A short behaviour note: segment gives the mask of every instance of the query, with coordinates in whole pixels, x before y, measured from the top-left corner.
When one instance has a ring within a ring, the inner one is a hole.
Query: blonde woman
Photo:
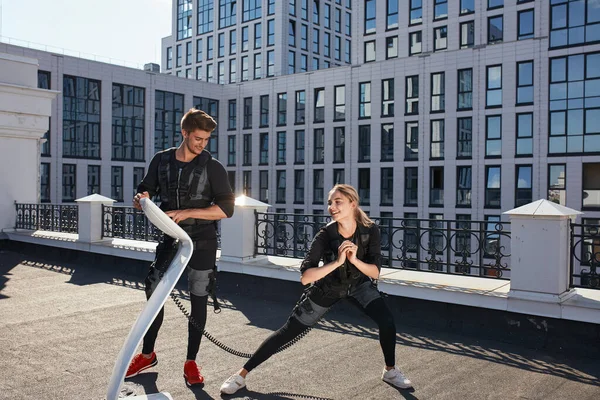
[[[381,265],[381,246],[379,229],[359,207],[359,198],[355,189],[350,185],[338,184],[331,189],[328,198],[328,209],[333,221],[317,233],[301,266],[301,282],[305,285],[310,285],[294,309],[284,326],[269,336],[261,345],[240,371],[227,379],[220,388],[223,394],[232,394],[246,386],[245,380],[248,373],[270,357],[279,349],[302,334],[310,327],[316,324],[329,308],[343,298],[352,298],[355,305],[360,308],[377,323],[379,330],[379,338],[385,361],[382,380],[398,388],[407,389],[412,387],[411,381],[405,377],[395,365],[396,329],[392,314],[383,299],[374,282],[379,276]],[[324,265],[319,266],[321,259]]]

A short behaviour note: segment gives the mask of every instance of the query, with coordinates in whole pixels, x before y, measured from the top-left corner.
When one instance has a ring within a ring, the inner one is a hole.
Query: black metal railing
[[[570,223],[570,246],[571,250],[570,269],[570,287],[576,287],[596,289],[600,289],[600,226],[596,225],[576,224]]]
[[[78,233],[78,205],[48,204],[35,204],[15,203],[16,209],[16,216],[15,229],[40,230],[69,233]]]
[[[115,238],[157,242],[162,232],[157,228],[148,220],[143,212],[132,207],[122,206],[103,206],[102,211],[102,237]],[[218,248],[221,248],[220,228],[220,224],[217,224],[217,238]]]
[[[430,272],[510,280],[510,223],[493,221],[440,220],[388,218],[373,218],[380,228],[381,238],[382,264],[387,267]],[[275,255],[286,257],[303,258],[307,251],[313,236],[331,219],[327,216],[319,215],[264,213],[256,212],[255,235],[255,254]]]

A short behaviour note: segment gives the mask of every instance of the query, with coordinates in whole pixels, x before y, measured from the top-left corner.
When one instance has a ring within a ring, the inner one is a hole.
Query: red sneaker
[[[184,363],[184,377],[188,386],[198,385],[204,383],[204,377],[200,374],[199,369],[195,361],[189,360]]]
[[[143,354],[137,354],[133,359],[128,368],[125,378],[129,378],[137,375],[141,372],[158,364],[157,358],[155,352],[151,352],[150,358],[146,358]]]

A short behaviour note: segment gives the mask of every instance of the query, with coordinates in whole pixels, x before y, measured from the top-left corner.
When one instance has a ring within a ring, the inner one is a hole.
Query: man
[[[194,251],[187,268],[188,281],[191,304],[191,316],[203,329],[206,323],[209,288],[213,285],[217,246],[216,221],[233,216],[234,198],[225,169],[205,148],[217,124],[212,117],[200,110],[190,109],[181,120],[182,143],[177,147],[158,152],[151,161],[146,175],[138,187],[133,202],[135,208],[141,209],[140,199],[158,195],[161,203],[160,208],[186,231],[194,243]],[[154,349],[156,339],[164,317],[164,307],[159,313],[144,338],[142,352],[134,357],[126,374],[126,378],[132,377],[157,364],[157,358]],[[175,254],[177,244],[173,238],[165,235],[157,246],[155,261],[151,266],[145,282],[146,297],[149,298]],[[202,384],[204,380],[195,361],[203,333],[195,328],[190,321],[188,325],[188,336],[187,359],[184,365],[184,376],[188,386]]]

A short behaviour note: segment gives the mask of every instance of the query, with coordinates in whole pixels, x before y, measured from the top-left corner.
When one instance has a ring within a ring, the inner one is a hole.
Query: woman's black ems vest
[[[160,208],[164,211],[189,209],[194,208],[206,208],[212,205],[213,195],[208,176],[207,166],[212,158],[209,152],[205,150],[182,168],[180,168],[175,156],[176,148],[170,148],[160,153],[160,161],[158,169],[158,183],[160,188],[159,195],[161,203]],[[187,219],[178,224],[191,236],[200,232],[196,229],[190,227],[201,225],[215,225],[215,221],[195,219]]]
[[[347,260],[343,265],[321,280],[324,286],[329,286],[331,290],[346,289],[350,286],[358,284],[370,279]],[[337,227],[337,222],[330,222],[325,228],[329,241],[329,245],[323,256],[324,265],[337,259],[337,251],[342,242],[345,240],[339,233]],[[358,224],[357,229],[352,240],[353,243],[358,244],[357,258],[363,260],[366,252],[369,246],[370,235],[369,228]]]

